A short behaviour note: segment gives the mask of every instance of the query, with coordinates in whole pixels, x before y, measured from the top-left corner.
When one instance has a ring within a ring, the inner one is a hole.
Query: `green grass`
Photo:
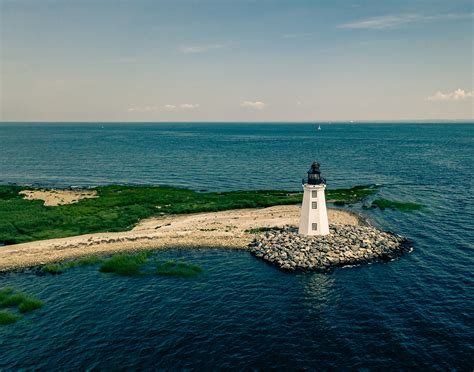
[[[123,254],[115,255],[108,259],[103,261],[99,269],[101,272],[108,273],[113,273],[118,275],[127,276],[139,276],[147,274],[141,269],[147,261],[147,260],[150,255],[147,251],[139,254]]]
[[[16,291],[12,288],[4,288],[0,290],[0,309],[11,308],[17,308],[20,313],[27,313],[40,308],[44,305],[43,301],[24,293]],[[10,312],[11,311],[0,310],[0,325],[4,325],[14,323],[22,317],[20,315]]]
[[[175,261],[157,262],[152,258],[153,252],[143,252],[136,254],[121,254],[115,255],[104,261],[102,263],[99,269],[102,272],[107,273],[111,273],[124,276],[142,276],[155,274],[158,275],[182,277],[193,277],[199,274],[203,271],[202,268],[197,265],[180,261]],[[155,266],[155,271],[150,270],[150,264]]]
[[[2,298],[0,298],[0,307],[10,307],[19,306],[24,300],[28,300],[25,298],[23,294],[15,293],[11,293],[13,294],[5,296]]]
[[[60,274],[70,269],[75,267],[88,266],[96,265],[104,261],[100,257],[96,256],[86,256],[88,257],[81,258],[77,260],[64,262],[60,263],[54,263],[43,265],[41,269],[44,273],[55,274]]]
[[[0,290],[0,308],[13,307],[19,307],[21,312],[26,312],[41,307],[43,304],[43,302],[29,295],[16,291],[11,288],[5,288]]]
[[[105,259],[95,256],[90,256],[74,261],[70,261],[62,263],[56,263],[44,265],[41,269],[44,273],[59,274],[71,268],[82,266],[100,264],[99,271],[106,273],[111,273],[123,276],[141,276],[154,274],[161,275],[191,277],[199,274],[202,270],[199,266],[178,261],[157,262],[151,258],[154,253],[152,251],[130,254],[117,254]],[[35,306],[34,300],[30,298],[24,298],[23,295],[15,294],[11,288],[6,288],[4,297],[8,299],[10,305],[20,305],[19,312]],[[149,270],[150,265],[155,265],[157,270],[153,271]],[[0,290],[0,308],[2,303],[2,293]]]
[[[28,297],[23,299],[23,301],[19,304],[18,308],[21,313],[26,313],[41,308],[44,304],[42,301],[31,297]]]
[[[372,202],[372,206],[373,204],[382,210],[388,209],[386,208],[399,210],[401,211],[406,212],[417,210],[418,210],[424,207],[422,204],[415,203],[411,202],[404,202],[396,201],[385,199],[377,199]]]
[[[367,185],[355,186],[351,188],[347,189],[340,189],[328,190],[326,194],[326,199],[331,202],[337,205],[343,205],[357,202],[362,201],[368,197],[377,193],[381,186],[371,184],[373,185]]]
[[[44,273],[55,274],[60,274],[67,270],[76,266],[73,262],[68,262],[66,263],[55,263],[47,264],[41,267],[41,269]]]
[[[13,288],[3,288],[1,289],[0,290],[0,307],[4,307],[13,306],[16,304],[10,305],[11,301],[11,297],[15,295]]]
[[[20,319],[21,317],[15,314],[8,311],[0,311],[0,325],[6,325],[14,323]]]
[[[156,274],[165,276],[186,277],[186,278],[193,277],[197,276],[203,272],[203,270],[200,266],[180,261],[175,261],[169,260],[171,261],[157,263],[156,268]]]
[[[97,256],[89,256],[81,258],[80,259],[75,262],[77,262],[77,266],[90,266],[98,264],[102,262],[103,260],[103,259]]]
[[[17,192],[31,188],[18,186],[0,185],[0,243],[13,244],[45,239],[56,238],[99,232],[112,232],[129,230],[142,219],[153,216],[175,214],[219,211],[232,209],[266,207],[275,205],[296,204],[302,201],[302,193],[272,190],[200,193],[185,189],[166,187],[120,186],[105,186],[96,188],[98,198],[83,199],[73,204],[45,207],[42,200],[26,200]],[[377,192],[377,186],[358,186],[348,189],[327,190],[327,200],[343,203],[353,203]]]

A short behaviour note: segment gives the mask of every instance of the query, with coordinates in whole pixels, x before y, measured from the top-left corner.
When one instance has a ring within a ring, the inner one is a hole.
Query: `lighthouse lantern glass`
[[[307,171],[308,180],[308,184],[317,185],[322,184],[320,183],[325,183],[325,180],[321,178],[320,165],[319,163],[315,162],[310,166],[312,167]]]

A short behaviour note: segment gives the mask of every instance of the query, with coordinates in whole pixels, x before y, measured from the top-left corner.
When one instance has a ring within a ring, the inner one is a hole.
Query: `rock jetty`
[[[410,251],[411,247],[407,238],[390,232],[385,232],[370,226],[334,225],[330,225],[330,234],[325,236],[305,236],[299,235],[297,229],[293,227],[286,227],[282,229],[273,230],[257,236],[249,246],[249,250],[252,254],[269,262],[284,270],[295,271],[329,271],[336,267],[369,263],[379,261],[389,261]]]

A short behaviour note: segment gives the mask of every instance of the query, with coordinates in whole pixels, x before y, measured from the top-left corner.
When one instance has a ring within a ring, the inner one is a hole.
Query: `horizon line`
[[[428,123],[432,124],[441,123],[474,123],[474,118],[470,119],[410,119],[392,120],[388,119],[378,120],[337,120],[303,121],[271,121],[267,120],[263,121],[192,121],[81,121],[77,120],[71,121],[4,121],[0,120],[0,124],[62,124],[143,124],[216,124],[325,124],[329,125],[334,124],[348,124],[377,123],[386,124],[395,123]]]

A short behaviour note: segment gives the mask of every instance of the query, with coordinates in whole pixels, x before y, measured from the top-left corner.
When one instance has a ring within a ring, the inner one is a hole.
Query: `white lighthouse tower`
[[[307,180],[303,179],[302,181],[304,190],[299,229],[299,234],[306,235],[325,235],[329,234],[329,228],[326,205],[325,194],[326,180],[320,176],[320,163],[314,162],[307,173],[308,175]]]

